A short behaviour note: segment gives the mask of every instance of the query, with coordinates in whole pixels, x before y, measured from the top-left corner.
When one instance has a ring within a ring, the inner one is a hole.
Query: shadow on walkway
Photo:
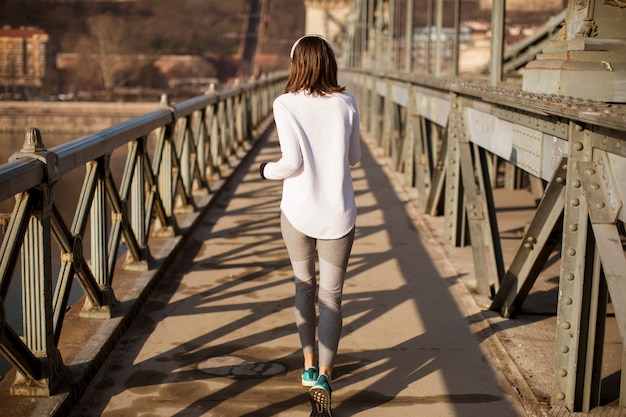
[[[280,158],[275,131],[262,146],[252,164],[242,173],[198,227],[129,330],[115,348],[71,415],[81,416],[307,416],[310,410],[306,389],[299,384],[302,361],[292,312],[293,278],[279,230],[279,203],[282,183],[261,180],[258,175],[258,162]],[[353,172],[359,214],[356,237],[344,293],[344,330],[337,359],[333,398],[335,416],[525,416],[514,393],[495,369],[470,324],[479,311],[437,243],[416,220],[408,215],[405,205],[365,145],[363,161]]]

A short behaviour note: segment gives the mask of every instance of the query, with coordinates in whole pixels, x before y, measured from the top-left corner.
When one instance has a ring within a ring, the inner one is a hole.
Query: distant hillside
[[[134,1],[68,0],[1,0],[0,5],[0,25],[23,26],[37,26],[47,31],[51,36],[51,42],[58,52],[73,52],[81,38],[90,33],[86,23],[90,17],[106,14],[122,18],[124,23],[120,28],[126,35],[125,49],[129,52],[152,54],[235,54],[238,50],[248,0],[138,0]],[[266,45],[278,46],[289,42],[304,32],[304,2],[296,0],[270,0]]]
[[[261,5],[254,0],[138,0],[134,1],[112,0],[0,0],[0,25],[15,27],[27,26],[42,28],[49,34],[47,71],[42,92],[23,91],[26,96],[63,94],[84,99],[94,100],[124,97],[151,97],[164,91],[177,96],[193,95],[214,81],[229,82],[236,77],[246,77],[254,73],[288,69],[290,44],[304,33],[305,11],[303,0],[269,0],[263,14],[257,14],[254,28],[261,27],[262,39],[257,45],[254,37],[256,32],[248,28],[251,4]],[[244,57],[243,40],[247,40]]]

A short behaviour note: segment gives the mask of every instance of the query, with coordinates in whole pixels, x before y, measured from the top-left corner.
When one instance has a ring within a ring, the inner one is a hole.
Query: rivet
[[[571,281],[573,281],[575,279],[575,275],[572,273],[568,273],[566,276],[566,280]]]
[[[574,248],[569,248],[567,252],[569,256],[575,256],[576,254],[576,249]]]
[[[585,170],[585,174],[588,175],[595,175],[596,172],[595,169],[591,168],[586,168]]]
[[[600,202],[596,203],[596,208],[601,209],[603,209],[605,207],[605,203],[603,202]]]
[[[574,148],[576,151],[580,151],[583,150],[583,144],[581,142],[576,142],[578,143],[575,143]]]
[[[571,297],[564,297],[563,299],[563,303],[566,305],[571,305],[573,301]]]
[[[565,399],[565,394],[563,393],[558,393],[557,395],[557,399],[562,401],[563,400]]]
[[[559,375],[562,377],[568,376],[567,375],[568,373],[566,369],[565,368],[561,368],[559,371]]]
[[[571,202],[571,205],[575,207],[578,207],[580,204],[580,200],[577,198],[573,198]]]
[[[577,231],[578,229],[578,224],[576,223],[571,223],[569,226],[569,230],[573,232]]]
[[[557,177],[555,181],[560,184],[562,184],[564,182],[564,178],[560,176],[558,177]]]
[[[564,345],[562,346],[561,347],[561,353],[568,353],[569,351],[569,347],[565,345]]]
[[[531,243],[535,243],[536,241],[536,239],[532,236],[528,236],[527,239],[527,241]]]
[[[581,181],[577,179],[575,181],[574,179],[573,186],[576,188],[580,188],[581,186]]]
[[[575,130],[579,132],[583,130],[582,126],[580,125],[576,125],[575,128]]]
[[[527,242],[528,243],[524,243],[524,247],[527,249],[532,249],[533,247],[533,245],[532,244]]]
[[[567,330],[571,328],[571,325],[569,321],[564,321],[566,322],[563,322],[561,326],[563,328],[561,329]]]
[[[600,187],[600,185],[596,183],[592,183],[594,184],[591,184],[591,188],[594,190],[598,190]]]

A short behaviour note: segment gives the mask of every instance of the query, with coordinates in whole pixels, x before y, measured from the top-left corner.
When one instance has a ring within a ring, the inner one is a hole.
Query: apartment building
[[[41,87],[46,71],[46,50],[49,37],[45,31],[39,28],[27,27],[13,28],[5,26],[0,29],[0,87],[16,89],[23,88]]]

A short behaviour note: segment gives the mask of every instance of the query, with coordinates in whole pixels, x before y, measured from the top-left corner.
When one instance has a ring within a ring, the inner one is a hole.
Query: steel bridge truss
[[[474,258],[476,290],[492,299],[491,309],[499,311],[503,317],[513,317],[519,310],[553,250],[560,250],[561,256],[552,405],[566,406],[571,411],[587,411],[598,405],[606,313],[610,297],[623,343],[626,336],[626,262],[623,245],[623,198],[626,194],[626,106],[593,102],[586,100],[527,93],[512,89],[488,87],[478,83],[352,70],[345,70],[343,75],[360,106],[363,128],[370,133],[408,185],[417,189],[418,203],[428,215],[444,215],[446,242],[460,247],[470,241]],[[519,173],[527,173],[540,202],[512,262],[505,268],[493,196],[495,163],[497,159],[507,161],[506,181],[511,187]],[[619,406],[626,407],[626,384],[621,385]]]
[[[13,155],[10,162],[0,167],[0,202],[14,197],[16,201],[0,246],[0,352],[18,370],[11,388],[11,395],[52,396],[68,372],[58,345],[73,281],[76,276],[86,297],[80,316],[85,320],[105,320],[111,318],[118,302],[112,286],[115,277],[123,271],[133,274],[148,270],[154,262],[150,252],[154,242],[180,234],[182,228],[177,222],[177,214],[201,210],[198,197],[210,195],[224,180],[221,171],[241,151],[266,123],[274,97],[279,94],[284,82],[284,75],[274,75],[218,92],[214,91],[176,105],[168,104],[166,96],[155,111],[121,124],[46,150],[39,129],[29,129],[23,149]],[[66,223],[58,208],[57,193],[61,178],[85,172],[71,224]],[[8,324],[4,306],[12,281],[21,278],[23,337]],[[126,160],[120,181],[116,184],[110,163],[113,151],[123,152],[126,147]],[[58,275],[54,275],[51,260],[56,249],[61,254]],[[85,247],[87,228],[90,233],[90,247]]]

